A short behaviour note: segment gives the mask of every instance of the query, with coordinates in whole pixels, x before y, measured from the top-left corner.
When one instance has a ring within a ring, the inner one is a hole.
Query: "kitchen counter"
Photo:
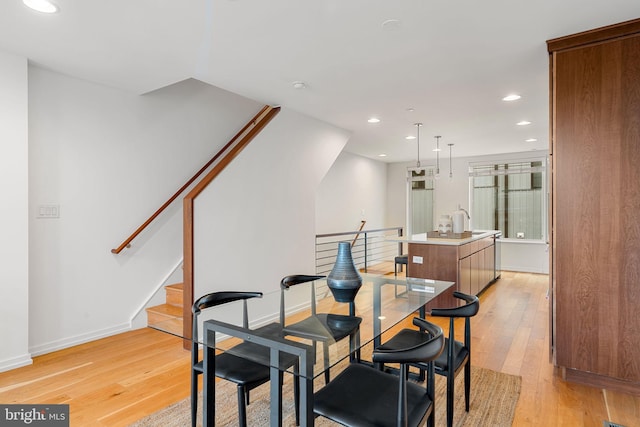
[[[408,243],[408,256],[407,275],[411,277],[436,279],[456,282],[455,290],[468,294],[477,295],[497,279],[500,273],[496,268],[496,248],[495,239],[501,235],[500,230],[479,230],[473,232],[471,237],[458,239],[450,238],[431,238],[424,234],[413,235],[408,238],[398,238],[398,242]],[[453,297],[453,287],[450,294],[443,294],[427,305],[427,309],[435,307],[451,307],[459,305],[459,300]]]
[[[472,236],[467,238],[451,238],[427,237],[427,233],[415,234],[416,235],[387,239],[387,240],[405,243],[430,244],[431,245],[449,245],[458,246],[489,237],[501,235],[501,230],[476,230],[472,232]]]

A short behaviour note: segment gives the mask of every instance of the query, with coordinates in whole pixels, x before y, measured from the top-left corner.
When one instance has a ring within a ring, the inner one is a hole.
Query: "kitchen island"
[[[413,277],[456,282],[456,286],[448,292],[441,295],[428,304],[426,308],[457,306],[460,301],[452,296],[454,289],[467,294],[477,295],[500,276],[500,272],[496,265],[496,245],[495,241],[502,233],[497,230],[473,231],[469,237],[455,238],[427,237],[426,233],[409,236],[401,241],[408,243],[408,255],[407,276]]]

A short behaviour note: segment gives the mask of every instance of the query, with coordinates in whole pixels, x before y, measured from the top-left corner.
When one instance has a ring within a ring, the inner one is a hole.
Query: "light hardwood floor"
[[[189,396],[189,353],[183,349],[179,338],[149,329],[140,329],[35,358],[33,365],[0,374],[0,403],[70,403],[71,426],[126,426],[134,421]],[[504,272],[501,279],[481,294],[481,312],[472,320],[472,365],[523,376],[522,388],[513,426],[602,426],[605,419],[628,427],[640,427],[640,397],[566,383],[556,376],[549,359],[548,301],[546,297],[548,277],[544,275]],[[446,322],[439,323],[446,329]]]

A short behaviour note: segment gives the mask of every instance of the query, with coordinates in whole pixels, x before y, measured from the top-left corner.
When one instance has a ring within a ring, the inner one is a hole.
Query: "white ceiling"
[[[421,159],[434,158],[435,135],[442,135],[441,147],[453,142],[453,157],[547,149],[548,141],[548,61],[545,40],[640,17],[639,0],[439,0],[55,0],[61,11],[50,16],[27,9],[20,0],[0,1],[0,50],[26,56],[32,63],[65,74],[140,94],[192,77],[263,103],[285,106],[354,132],[346,149],[359,155],[390,162],[416,160],[416,141],[405,141],[405,136],[416,133],[414,122],[425,123],[420,132]],[[523,95],[520,101],[506,103],[500,99],[511,92]],[[293,81],[304,81],[306,89],[293,89]],[[366,123],[370,116],[381,118],[379,124]],[[516,122],[526,119],[533,123],[528,126],[516,126]],[[526,138],[538,138],[536,143],[524,142]]]

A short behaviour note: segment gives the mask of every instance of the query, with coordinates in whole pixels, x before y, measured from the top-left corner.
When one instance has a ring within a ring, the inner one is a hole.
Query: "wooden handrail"
[[[351,247],[353,247],[357,241],[358,238],[366,222],[365,220],[361,220],[361,223],[357,233],[354,238],[351,244]]]
[[[244,134],[237,143],[224,156],[183,199],[183,316],[183,336],[188,339],[184,339],[184,348],[189,350],[192,331],[193,315],[191,309],[194,299],[194,250],[193,246],[194,240],[194,200],[231,162],[271,120],[280,111],[280,107],[274,107],[266,106],[251,123],[254,126],[246,128]]]
[[[172,196],[122,243],[119,247],[110,250],[113,254],[118,254],[125,248],[130,247],[130,243],[158,216],[181,194],[206,170],[242,135],[246,133],[249,128],[255,124],[259,117],[272,107],[266,106],[261,109],[259,113],[255,116],[210,160],[190,179]]]

